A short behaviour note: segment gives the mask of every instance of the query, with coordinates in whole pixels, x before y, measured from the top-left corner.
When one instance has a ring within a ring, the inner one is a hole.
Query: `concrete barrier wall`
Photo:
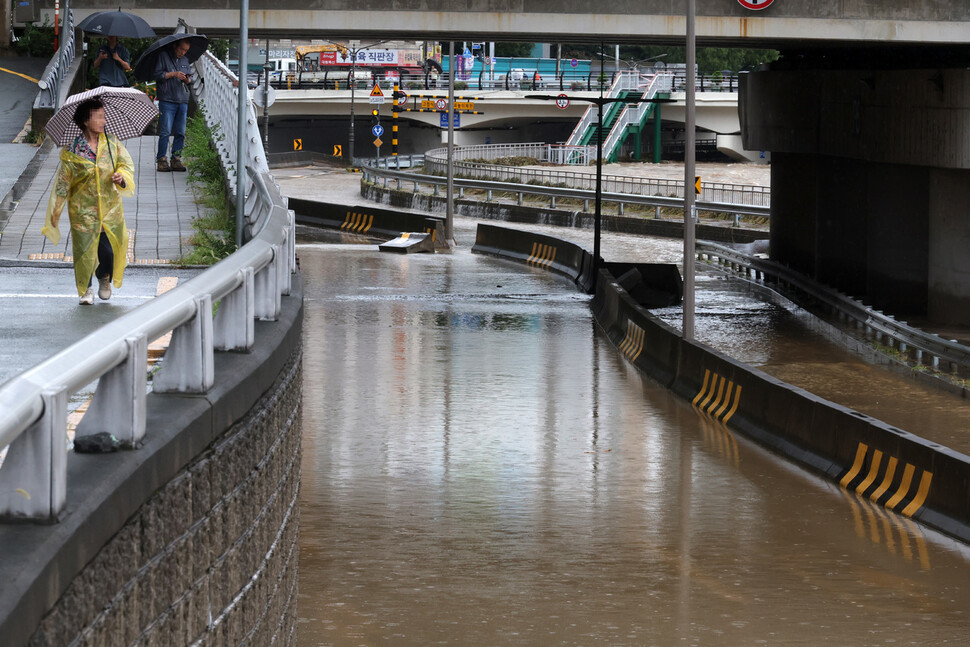
[[[477,230],[476,241],[471,251],[477,253],[491,254],[520,261],[534,266],[563,274],[576,281],[583,271],[585,250],[575,244],[552,237],[531,233],[524,235],[521,231],[490,225],[480,224]]]
[[[295,211],[297,223],[342,230],[349,233],[371,235],[396,239],[402,232],[415,232],[430,233],[436,242],[443,239],[444,221],[440,218],[390,209],[384,209],[367,206],[350,207],[296,198],[288,198],[288,207]]]
[[[139,450],[97,455],[69,454],[67,515],[60,523],[44,526],[28,524],[0,526],[0,642],[4,645],[187,645],[199,641],[208,644],[296,645],[300,456],[300,420],[302,389],[302,285],[297,274],[290,296],[283,296],[279,321],[256,321],[257,344],[251,353],[215,353],[216,386],[203,396],[149,393],[146,443]]]
[[[638,368],[691,403],[699,415],[749,437],[840,484],[845,489],[904,516],[914,518],[962,540],[970,542],[970,457],[929,442],[871,417],[823,399],[726,356],[699,342],[683,340],[679,331],[665,324],[637,304],[605,269],[600,271],[592,304],[594,316],[621,353]],[[521,260],[522,250],[537,242],[550,245],[550,237],[511,229],[499,234],[494,226],[482,225],[489,252]]]

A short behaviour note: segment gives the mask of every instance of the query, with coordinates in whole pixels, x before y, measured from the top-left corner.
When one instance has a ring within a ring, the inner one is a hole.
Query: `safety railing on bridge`
[[[244,223],[248,242],[227,258],[182,285],[121,316],[33,368],[0,385],[0,449],[8,450],[0,470],[0,518],[11,519],[56,520],[66,504],[67,412],[69,397],[97,380],[97,387],[84,419],[91,427],[109,430],[124,444],[137,446],[146,433],[148,343],[170,332],[171,341],[151,386],[152,392],[205,393],[214,386],[214,351],[246,351],[255,345],[255,320],[277,320],[282,296],[290,293],[292,275],[296,267],[294,217],[269,174],[258,133],[253,128],[249,136],[251,162]],[[236,98],[238,90],[234,75],[208,54],[195,64],[201,78],[194,87],[210,126],[218,124],[223,137],[217,142],[227,170],[235,163]],[[251,125],[256,123],[250,103]]]
[[[545,186],[541,184],[526,184],[500,179],[470,179],[457,177],[452,181],[459,192],[459,197],[463,197],[465,190],[481,190],[486,192],[485,199],[490,202],[495,194],[515,194],[517,204],[523,205],[525,196],[543,196],[549,199],[550,208],[557,208],[557,200],[566,198],[584,201],[583,210],[589,212],[589,202],[595,199],[595,188],[567,188],[563,186]],[[428,186],[434,195],[438,195],[442,186],[447,186],[447,178],[442,176],[394,170],[397,158],[384,158],[379,160],[360,160],[364,181],[388,186],[392,181],[399,191],[410,185],[412,191],[418,193]],[[624,213],[624,205],[643,205],[658,208],[665,207],[674,209],[683,207],[683,198],[617,192],[605,189],[600,193],[603,201],[616,204],[620,215]],[[770,208],[752,205],[704,200],[699,200],[695,203],[699,211],[733,214],[737,223],[740,216],[749,216],[769,218]],[[426,164],[428,153],[424,156]]]
[[[76,57],[75,27],[73,13],[69,5],[69,0],[65,0],[63,8],[64,16],[63,29],[58,49],[45,69],[38,83],[40,91],[34,105],[35,108],[55,110],[61,105],[62,96],[62,86],[67,76],[67,72]]]
[[[596,174],[579,172],[574,169],[539,169],[491,164],[481,160],[492,160],[514,157],[534,157],[541,163],[563,163],[554,159],[559,156],[583,155],[572,163],[587,165],[595,161],[595,147],[531,143],[464,146],[455,148],[453,165],[456,176],[533,185],[561,186],[573,189],[592,190],[596,185]],[[601,179],[602,190],[609,193],[645,196],[662,196],[682,199],[684,195],[684,181],[604,174]],[[701,196],[706,202],[721,203],[759,207],[766,213],[770,205],[770,187],[713,182],[701,182]],[[428,150],[424,156],[426,173],[443,176],[447,170],[447,148]]]
[[[894,349],[913,364],[965,377],[970,376],[970,348],[954,340],[947,340],[938,335],[915,328],[850,296],[819,284],[795,271],[766,259],[757,258],[715,243],[697,241],[697,258],[750,279],[771,282],[823,306],[843,323],[849,323],[877,342]]]

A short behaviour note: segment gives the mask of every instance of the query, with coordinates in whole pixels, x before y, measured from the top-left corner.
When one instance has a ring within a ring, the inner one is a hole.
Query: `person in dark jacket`
[[[119,43],[117,36],[108,36],[106,41],[98,50],[93,65],[99,71],[99,85],[114,87],[128,87],[129,83],[126,74],[131,68],[129,51]]]
[[[157,96],[159,103],[159,139],[156,160],[158,172],[186,171],[181,159],[184,142],[188,104],[190,96],[189,84],[192,68],[186,56],[190,46],[188,40],[179,40],[171,44],[171,47],[160,52],[155,66],[154,77],[157,83]],[[169,138],[174,134],[171,149],[171,164],[168,158]]]

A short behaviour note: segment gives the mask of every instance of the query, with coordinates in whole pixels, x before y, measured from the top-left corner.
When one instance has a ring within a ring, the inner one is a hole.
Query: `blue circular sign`
[[[379,137],[383,134],[384,130],[383,126],[379,124],[377,124],[372,127],[372,132],[375,137]]]

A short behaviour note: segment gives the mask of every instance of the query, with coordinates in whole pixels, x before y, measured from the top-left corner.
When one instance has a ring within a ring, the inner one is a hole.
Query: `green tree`
[[[518,58],[529,57],[533,49],[533,43],[525,42],[497,42],[495,46],[495,55],[498,57],[511,57]]]

